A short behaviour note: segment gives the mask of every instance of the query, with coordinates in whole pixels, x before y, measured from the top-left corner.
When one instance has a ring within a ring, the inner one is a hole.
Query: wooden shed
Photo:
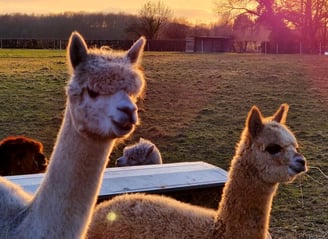
[[[187,37],[186,40],[186,47],[185,51],[188,52],[227,52],[231,51],[232,45],[232,41],[230,37]]]

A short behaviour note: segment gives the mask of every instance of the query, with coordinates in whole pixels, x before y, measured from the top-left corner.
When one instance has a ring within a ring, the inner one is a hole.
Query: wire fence
[[[53,39],[0,39],[0,48],[23,49],[66,49],[69,40]],[[185,51],[185,40],[147,40],[146,50],[155,51]],[[92,47],[109,46],[109,48],[127,50],[133,44],[134,40],[86,40],[87,44]]]
[[[229,47],[225,41],[225,48],[218,50],[221,52],[234,52],[251,53],[274,54],[305,54],[312,53],[310,54],[328,55],[328,44],[319,43],[316,48],[309,50],[307,46],[301,42],[287,45],[268,42],[256,43],[249,42],[247,48],[241,50],[240,48],[236,47],[239,42],[231,40],[229,41],[230,46]],[[0,48],[15,49],[66,49],[69,40],[55,39],[0,39]],[[213,47],[214,43],[207,41],[203,42],[208,42],[209,46],[197,47],[197,44],[190,50],[188,46],[188,40],[178,40],[147,40],[146,50],[151,51],[173,51],[184,52],[188,50],[188,52],[217,52],[218,49]],[[86,40],[87,44],[92,47],[109,46],[110,48],[126,50],[133,44],[134,40]]]

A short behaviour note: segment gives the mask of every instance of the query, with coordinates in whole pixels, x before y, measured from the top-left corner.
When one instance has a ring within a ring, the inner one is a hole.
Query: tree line
[[[170,21],[165,21],[165,25],[157,26],[156,30],[148,30],[145,20],[135,15],[107,13],[60,13],[62,14],[44,15],[12,14],[0,15],[0,39],[67,39],[73,30],[77,30],[84,35],[86,39],[93,40],[132,40],[137,39],[140,35],[144,35],[149,39],[184,39],[188,35],[209,35],[210,29],[206,26],[192,26],[187,23],[180,22],[174,19]]]
[[[14,38],[23,39],[67,39],[70,35],[72,31],[77,30],[88,39],[95,39],[99,40],[108,39],[128,39],[132,37],[126,30],[128,26],[133,24],[137,19],[134,15],[116,14],[112,14],[94,13],[90,14],[84,13],[70,13],[66,13],[49,15],[38,15],[16,14],[4,15],[0,16],[0,38],[5,39],[16,39]]]
[[[279,47],[280,51],[297,47],[306,53],[317,53],[319,49],[325,46],[325,50],[328,51],[328,0],[219,0],[217,3],[217,11],[220,16],[228,22],[233,22],[232,26],[235,38],[241,51],[245,50],[250,42],[254,41],[261,42],[265,41],[270,43],[271,47],[275,48]]]
[[[150,1],[144,4],[137,15],[106,13],[65,12],[61,14],[41,15],[13,14],[0,15],[0,39],[39,39],[64,40],[68,38],[72,31],[77,30],[88,40],[135,40],[142,34],[149,40],[184,40],[188,36],[210,36],[231,37],[233,41],[233,49],[237,52],[245,52],[254,51],[288,53],[296,52],[313,53],[328,51],[328,0],[218,0],[215,10],[219,13],[217,23],[210,25],[192,25],[183,19],[174,18],[172,11],[162,1],[154,2]]]

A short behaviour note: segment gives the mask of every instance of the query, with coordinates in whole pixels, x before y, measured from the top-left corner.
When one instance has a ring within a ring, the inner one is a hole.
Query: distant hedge
[[[0,48],[7,48],[18,49],[16,48],[25,49],[65,49],[69,40],[42,39],[0,39]],[[151,51],[185,51],[185,40],[147,40],[146,50]],[[114,49],[120,49],[124,50],[128,49],[133,44],[133,40],[87,40],[87,44],[92,47],[93,46],[97,47],[104,46],[108,46]]]

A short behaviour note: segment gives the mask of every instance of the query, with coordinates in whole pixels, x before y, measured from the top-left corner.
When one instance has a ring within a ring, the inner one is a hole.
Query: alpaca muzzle
[[[127,158],[123,156],[119,158],[118,158],[115,163],[115,166],[119,167],[128,166],[127,162]]]
[[[136,107],[133,103],[132,105],[122,106],[121,106],[117,108],[120,112],[124,113],[125,117],[125,124],[129,124],[133,125],[137,124],[138,121],[137,106]]]
[[[113,120],[112,122],[115,127],[117,130],[117,136],[122,136],[133,130],[135,125],[138,123],[138,118],[137,109],[136,107],[133,111],[132,109],[128,107],[123,107],[125,108],[118,108],[119,112],[120,110],[122,114],[121,117],[117,120]]]
[[[292,160],[288,168],[288,171],[291,176],[294,176],[303,172],[305,172],[307,171],[307,167],[306,160],[304,156],[300,154],[296,154]]]

